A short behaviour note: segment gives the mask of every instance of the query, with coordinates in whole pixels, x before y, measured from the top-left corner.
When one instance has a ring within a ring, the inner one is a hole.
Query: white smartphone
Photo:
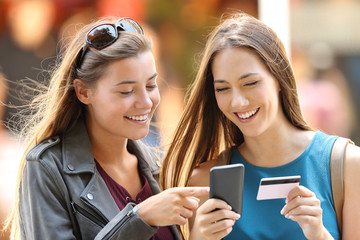
[[[259,187],[257,196],[257,200],[264,200],[271,199],[286,198],[291,190],[295,187],[299,185],[301,176],[295,176],[274,177],[270,178],[263,178],[261,179]]]
[[[243,189],[244,183],[244,164],[229,164],[231,165],[219,166],[211,168],[210,173],[210,189],[209,198],[217,198],[223,200],[229,204],[236,213],[242,214]]]

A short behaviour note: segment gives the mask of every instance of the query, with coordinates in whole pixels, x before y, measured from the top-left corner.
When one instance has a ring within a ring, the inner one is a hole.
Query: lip
[[[249,122],[250,121],[256,117],[260,109],[260,107],[257,108],[252,110],[240,112],[234,112],[235,116],[243,123]],[[245,118],[246,115],[251,115],[249,116]],[[243,117],[240,117],[241,116]]]
[[[137,123],[142,123],[140,124],[147,123],[149,120],[150,122],[151,116],[150,112],[147,113],[135,115],[130,115],[124,116],[124,118],[132,122]]]

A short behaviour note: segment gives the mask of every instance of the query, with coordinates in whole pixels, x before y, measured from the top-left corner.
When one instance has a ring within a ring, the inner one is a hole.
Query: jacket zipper
[[[71,202],[71,204],[73,211],[74,215],[77,211],[78,212],[84,216],[89,219],[93,222],[98,225],[102,228],[108,223],[107,221],[100,219],[90,213],[75,203],[73,202]]]
[[[133,209],[129,211],[108,233],[104,236],[103,240],[107,240],[111,238],[119,228],[121,228],[131,217],[135,215],[134,209]]]

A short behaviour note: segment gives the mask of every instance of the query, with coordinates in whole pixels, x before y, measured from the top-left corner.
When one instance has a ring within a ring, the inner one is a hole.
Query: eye
[[[125,95],[129,95],[133,93],[134,91],[135,90],[132,90],[128,91],[120,91],[120,94]]]
[[[215,91],[217,92],[221,92],[225,91],[229,89],[228,87],[223,87],[225,88],[216,88]]]
[[[245,84],[244,86],[252,86],[256,85],[259,81],[257,80],[255,81],[253,81]]]
[[[154,85],[149,85],[145,88],[152,90],[152,89],[156,89],[158,87],[157,84],[152,84]]]

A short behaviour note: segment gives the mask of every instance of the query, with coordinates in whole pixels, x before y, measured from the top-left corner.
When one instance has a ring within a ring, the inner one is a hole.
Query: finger
[[[290,218],[292,216],[314,216],[312,217],[322,216],[322,210],[320,207],[316,206],[301,205],[293,209],[286,214],[285,215],[286,218]]]
[[[189,209],[185,208],[182,208],[181,211],[180,215],[184,218],[191,218],[193,215],[193,211]]]
[[[218,222],[224,220],[224,219],[237,220],[241,217],[240,216],[239,214],[234,212],[234,211],[222,209],[223,210],[217,210],[211,213],[212,216],[211,216],[214,222]]]
[[[230,228],[227,228],[221,231],[214,233],[214,239],[222,239],[229,234],[230,234],[231,230],[232,232],[232,227],[228,227]]]
[[[198,210],[201,213],[208,213],[214,210],[215,209],[223,209],[230,210],[232,209],[230,205],[229,205],[224,201],[219,199],[211,198],[213,199],[209,199],[203,204],[202,204]]]
[[[204,196],[209,194],[209,187],[180,187],[178,188],[174,188],[174,191],[178,192],[178,193],[184,197],[191,196],[196,196],[194,197],[200,196]]]
[[[184,217],[180,215],[178,215],[174,220],[174,224],[179,225],[183,225],[187,223],[187,218]]]
[[[299,197],[295,198],[290,201],[288,201],[281,211],[281,214],[285,215],[294,209],[303,206],[309,206],[320,207],[320,200],[318,199],[314,196],[315,197]]]
[[[222,231],[229,228],[233,228],[232,227],[235,223],[235,221],[231,219],[223,219],[225,220],[218,221],[213,223],[212,225],[213,227],[213,231],[214,233]]]
[[[307,188],[303,186],[296,186],[290,191],[286,200],[287,202],[291,200],[300,196],[301,197],[312,197],[316,195],[312,192],[312,191]]]
[[[321,223],[321,219],[318,218],[313,216],[307,215],[289,215],[288,218],[289,219],[298,223],[301,225],[305,223],[311,225],[319,224],[320,221]]]
[[[192,211],[197,209],[199,206],[199,204],[200,200],[196,198],[191,196],[192,197],[186,197],[183,202],[183,207],[184,207]]]
[[[203,230],[203,234],[209,236],[209,235],[212,236],[212,239],[221,239],[229,233],[230,233],[235,222],[234,220],[223,220],[221,221],[212,223],[207,225]]]
[[[225,230],[230,228],[230,232],[235,222],[234,220],[227,219],[229,220],[225,220],[217,222],[210,222],[204,223],[206,224],[201,227],[201,234],[204,236],[211,236],[211,239],[220,239],[226,235],[224,235],[220,238],[218,237],[214,237]]]

